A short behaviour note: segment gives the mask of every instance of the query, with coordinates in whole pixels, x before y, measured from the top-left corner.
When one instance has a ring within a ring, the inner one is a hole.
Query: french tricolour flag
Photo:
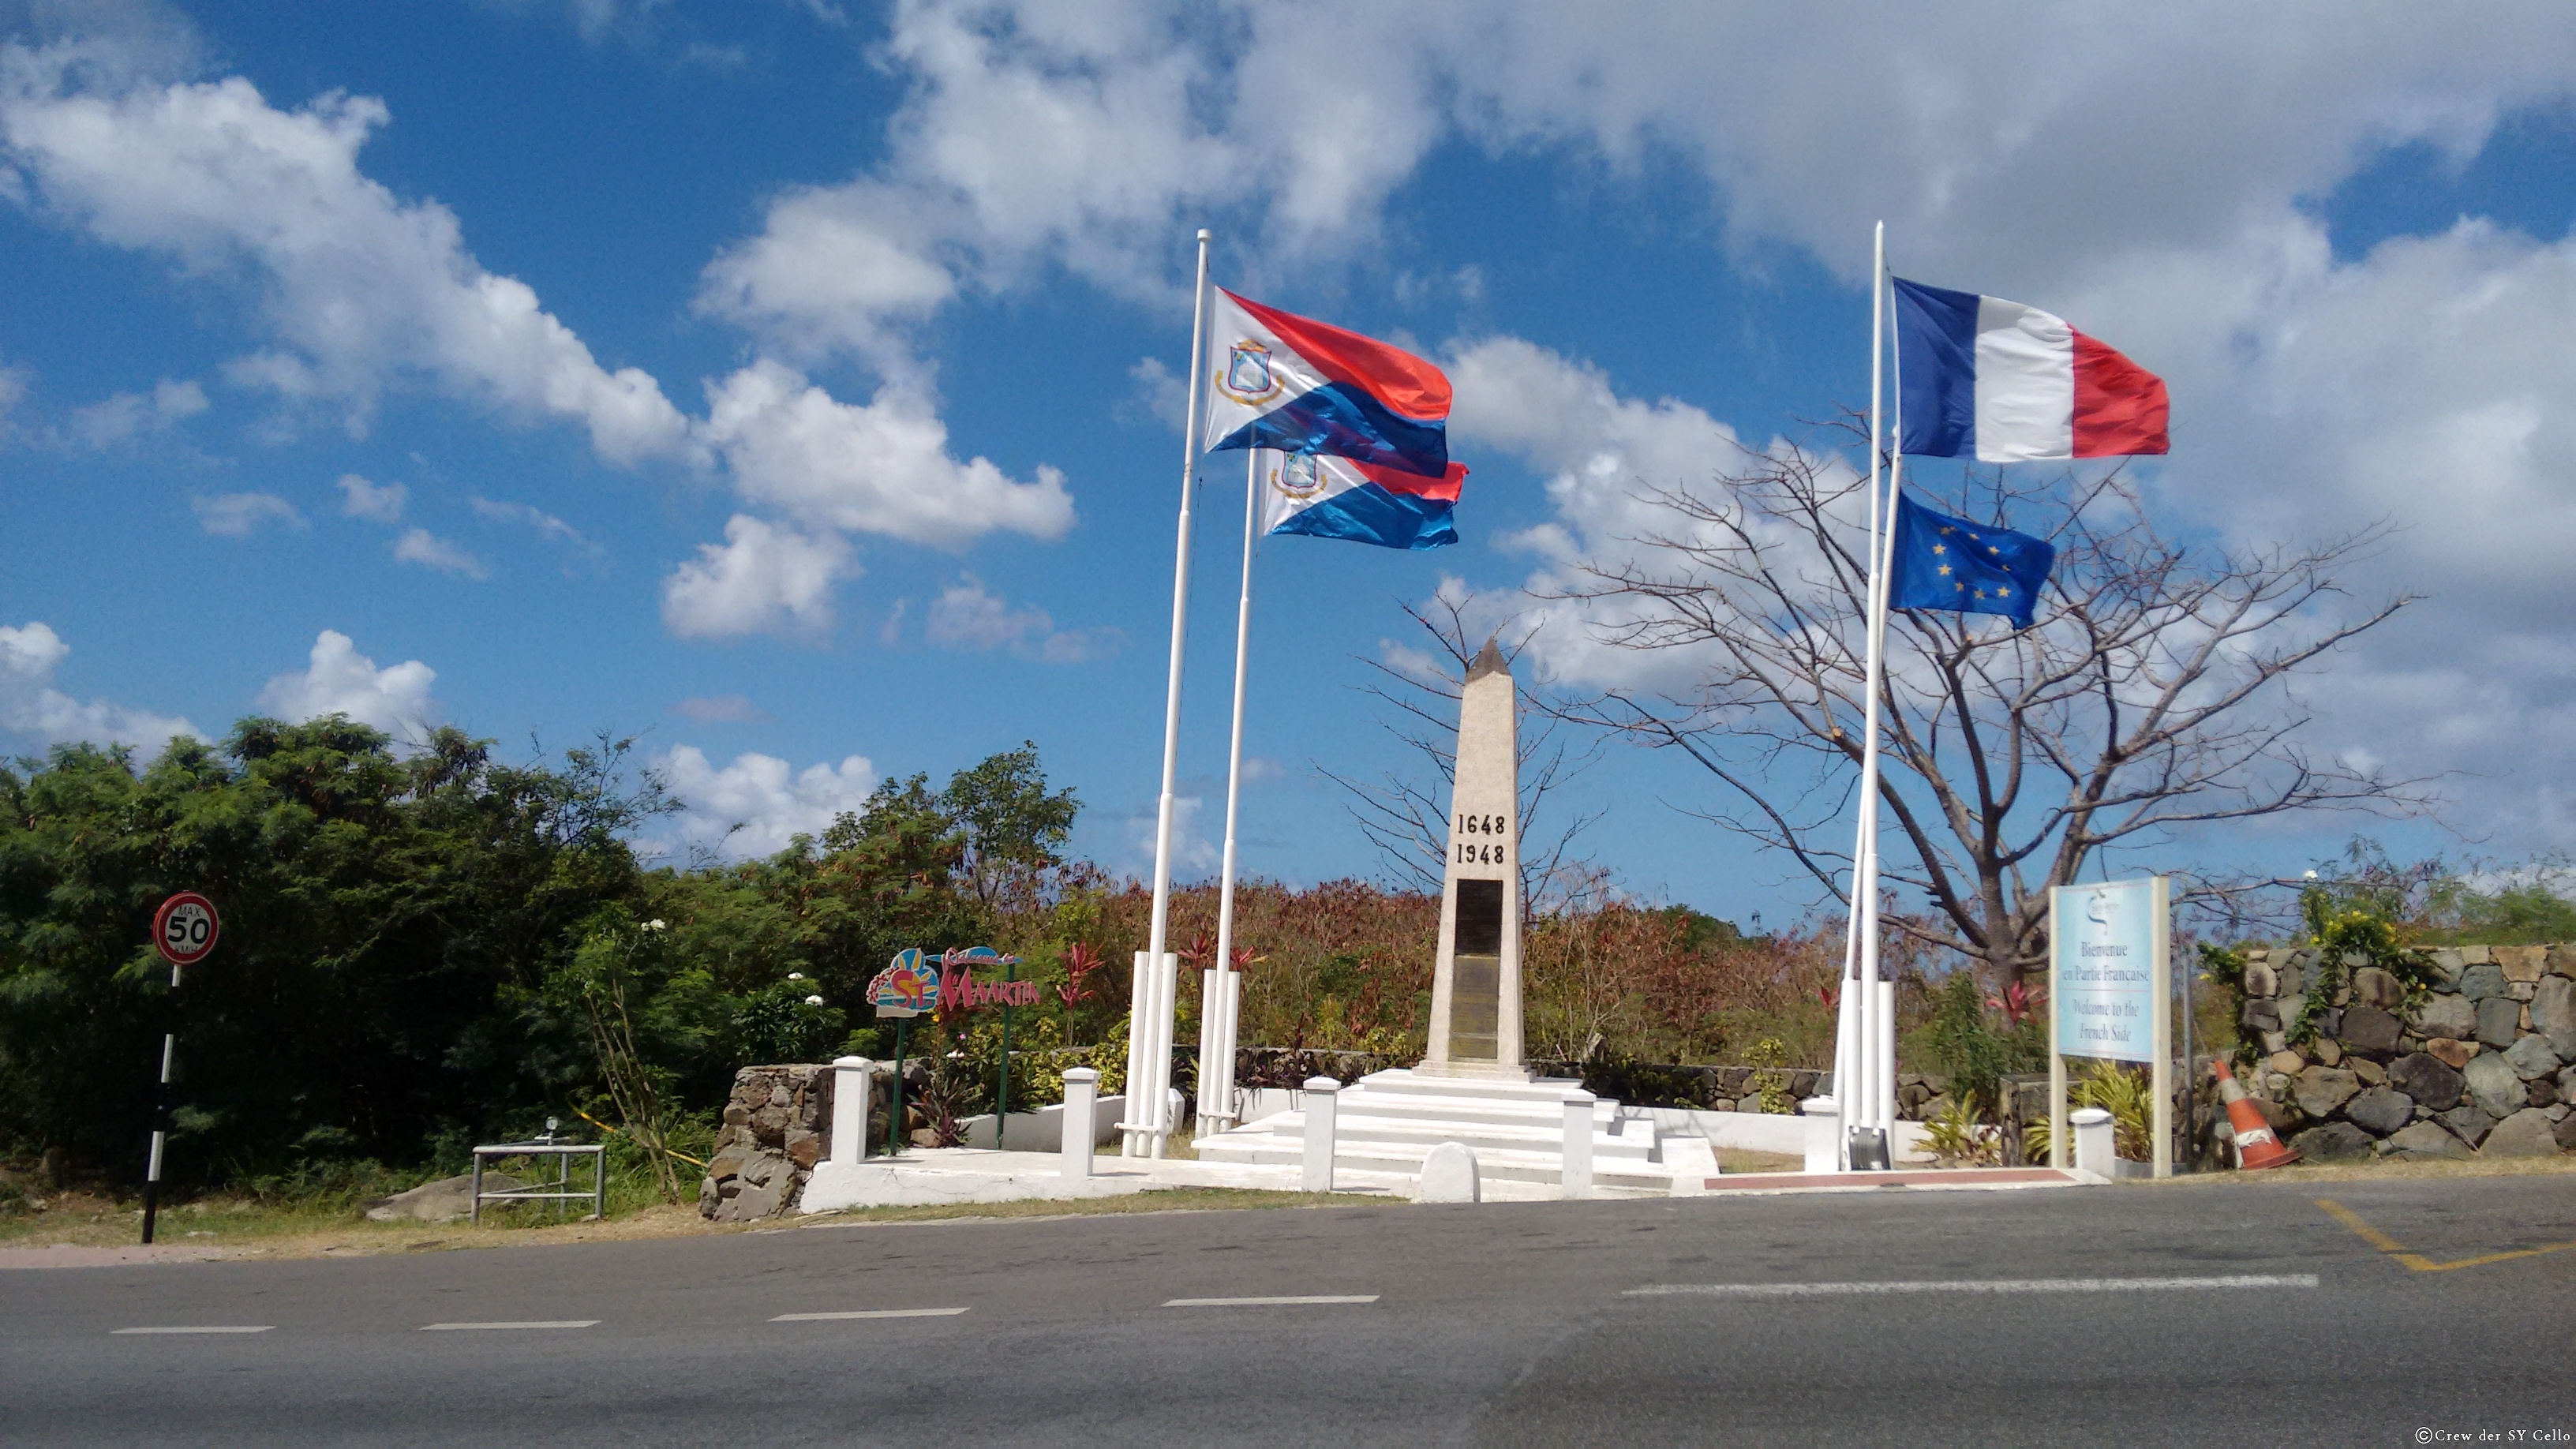
[[[1930,287],[1894,278],[1904,453],[1926,456],[1975,457],[1987,463],[2167,453],[2168,398],[2163,380],[2053,314],[2003,299]]]
[[[1212,318],[1213,370],[1207,394],[1204,436],[1207,450],[1256,449],[1347,458],[1377,467],[1439,480],[1448,474],[1445,428],[1453,394],[1445,373],[1421,357],[1351,331],[1252,302],[1218,288]]]

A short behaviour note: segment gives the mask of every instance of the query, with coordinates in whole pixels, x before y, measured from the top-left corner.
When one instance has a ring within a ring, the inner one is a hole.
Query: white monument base
[[[1482,1179],[1558,1186],[1562,1181],[1566,1094],[1582,1089],[1573,1079],[1480,1078],[1397,1069],[1373,1074],[1336,1094],[1335,1171],[1419,1176],[1430,1150],[1446,1141],[1471,1148]],[[1658,1197],[1672,1194],[1676,1165],[1666,1161],[1660,1133],[1652,1120],[1619,1117],[1619,1103],[1605,1099],[1593,1104],[1593,1194],[1603,1197]],[[1305,1113],[1302,1106],[1193,1143],[1200,1161],[1249,1165],[1287,1165],[1303,1161]]]
[[[1414,1076],[1450,1078],[1462,1080],[1506,1082],[1524,1084],[1540,1080],[1532,1070],[1524,1066],[1489,1063],[1451,1061],[1447,1062],[1424,1062],[1409,1070]]]

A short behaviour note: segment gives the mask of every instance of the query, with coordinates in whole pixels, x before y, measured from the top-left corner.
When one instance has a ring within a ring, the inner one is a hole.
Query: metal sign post
[[[916,947],[897,952],[888,967],[870,981],[866,994],[879,1019],[896,1019],[897,1033],[894,1082],[890,1096],[887,1156],[899,1155],[904,1107],[904,1065],[909,1019],[937,1007],[940,1001],[941,974],[937,964]]]
[[[2169,877],[2156,876],[2138,880],[2052,888],[2050,898],[2050,1166],[2072,1166],[2066,1059],[2069,1055],[2149,1065],[2154,1106],[2149,1136],[2153,1176],[2170,1177],[2173,1171],[2172,1050],[2173,1022]]]
[[[165,900],[156,912],[152,930],[156,949],[171,965],[171,1026],[166,1030],[154,1100],[145,1189],[141,1241],[147,1245],[153,1243],[157,1219],[158,1189],[161,1180],[175,1062],[177,998],[185,967],[203,961],[213,950],[219,934],[219,917],[211,900],[194,892],[181,892]]]

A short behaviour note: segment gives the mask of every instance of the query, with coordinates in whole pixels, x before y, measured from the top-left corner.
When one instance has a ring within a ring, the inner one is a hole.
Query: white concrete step
[[[1421,1144],[1424,1150],[1443,1141],[1457,1140],[1481,1152],[1487,1149],[1561,1153],[1564,1134],[1559,1126],[1518,1129],[1487,1124],[1364,1117],[1336,1119],[1336,1135],[1341,1140]],[[1596,1131],[1592,1139],[1595,1161],[1617,1158],[1650,1159],[1654,1145],[1646,1139],[1624,1137]]]
[[[1560,1101],[1533,1102],[1481,1100],[1392,1091],[1354,1089],[1341,1095],[1337,1112],[1344,1117],[1364,1115],[1382,1118],[1409,1118],[1445,1122],[1475,1122],[1508,1127],[1542,1127],[1561,1131],[1563,1109]],[[1596,1104],[1593,1115],[1598,1130],[1612,1130],[1617,1120],[1618,1103],[1606,1101]]]
[[[1346,1140],[1336,1144],[1335,1171],[1418,1176],[1428,1145],[1416,1150],[1388,1143],[1354,1143]],[[1479,1177],[1551,1185],[1562,1181],[1562,1163],[1557,1154],[1482,1148],[1476,1149]],[[1657,1163],[1633,1161],[1594,1164],[1595,1191],[1604,1196],[1667,1196],[1673,1174]],[[1289,1166],[1303,1162],[1302,1142],[1285,1138],[1266,1142],[1228,1142],[1221,1145],[1214,1138],[1198,1147],[1201,1159],[1248,1166]]]
[[[1348,1090],[1384,1091],[1403,1094],[1497,1101],[1517,1100],[1550,1104],[1560,1103],[1567,1093],[1582,1089],[1578,1079],[1542,1078],[1530,1081],[1492,1080],[1430,1076],[1407,1069],[1392,1069],[1364,1076]]]

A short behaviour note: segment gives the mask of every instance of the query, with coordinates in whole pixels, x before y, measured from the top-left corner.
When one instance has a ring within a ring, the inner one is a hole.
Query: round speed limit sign
[[[193,965],[204,959],[215,948],[220,922],[214,904],[204,896],[193,892],[182,892],[167,899],[156,912],[153,928],[154,943],[162,956],[176,966]]]

